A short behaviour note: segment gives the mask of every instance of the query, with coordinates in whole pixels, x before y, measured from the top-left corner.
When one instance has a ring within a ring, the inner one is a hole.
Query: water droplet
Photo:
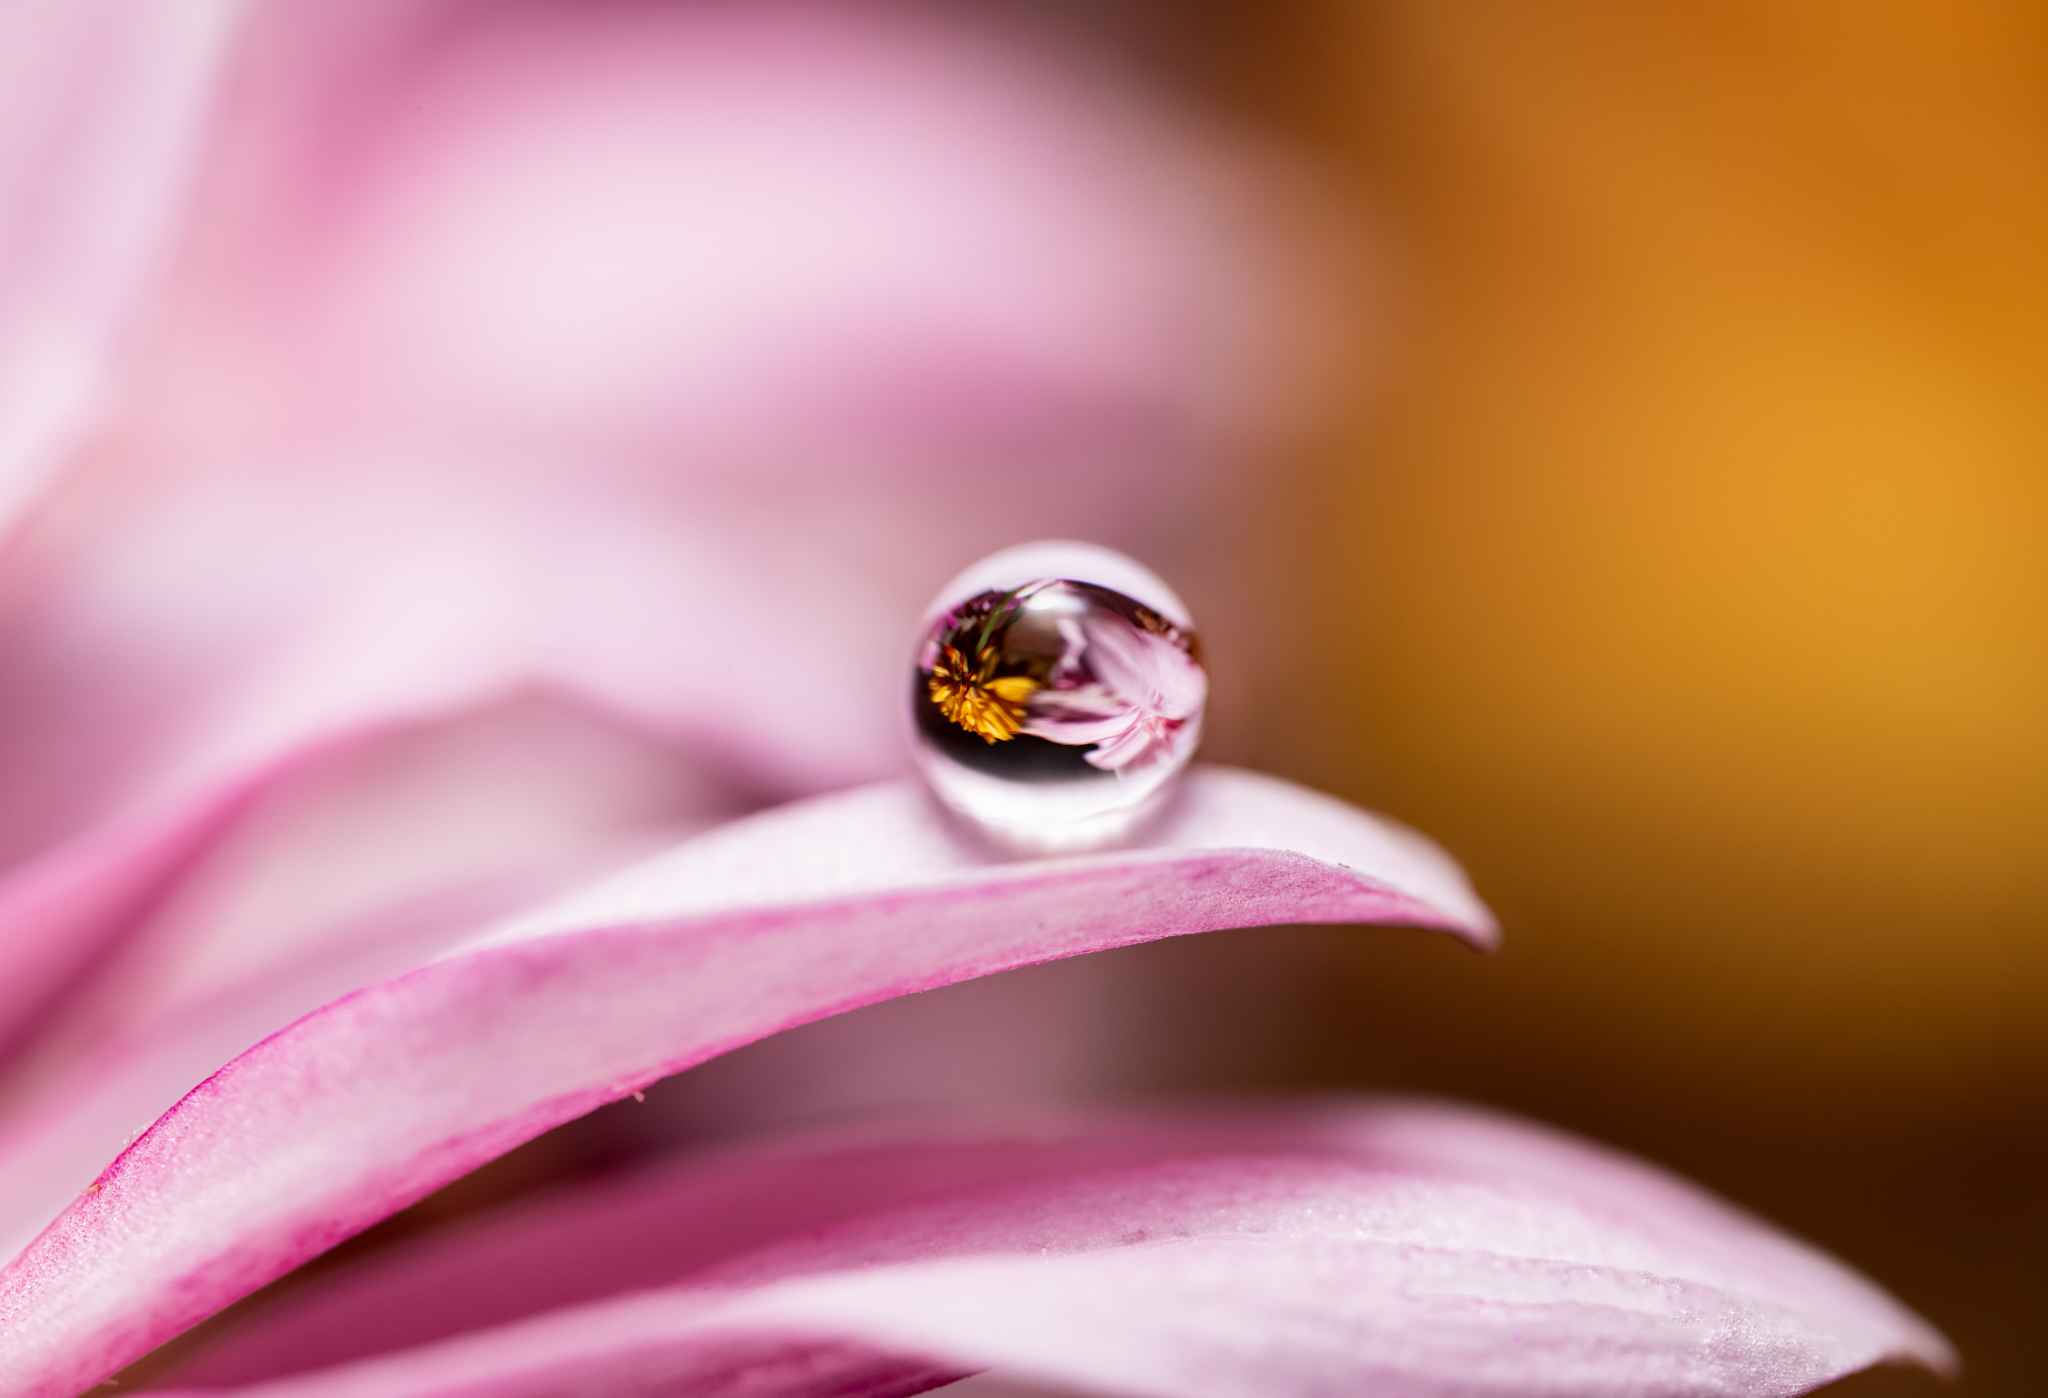
[[[1054,541],[1000,551],[967,569],[937,596],[920,624],[910,686],[913,746],[919,768],[942,803],[1002,844],[1035,851],[1090,847],[1122,836],[1188,762],[1199,738],[1208,685],[1191,619],[1180,599],[1154,574],[1126,556],[1089,545]]]

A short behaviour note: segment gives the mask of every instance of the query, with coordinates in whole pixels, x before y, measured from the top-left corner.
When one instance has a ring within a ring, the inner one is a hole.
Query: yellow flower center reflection
[[[998,658],[994,646],[983,646],[972,664],[956,646],[947,645],[942,648],[928,678],[929,697],[949,721],[992,744],[1014,738],[1023,724],[1026,704],[1040,683],[1029,676],[993,676]]]

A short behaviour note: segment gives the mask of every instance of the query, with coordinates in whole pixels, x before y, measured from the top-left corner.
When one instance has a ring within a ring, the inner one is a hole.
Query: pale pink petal
[[[1418,838],[1328,799],[1255,774],[1213,769],[1195,773],[1138,848],[1066,859],[996,864],[944,824],[920,790],[893,784],[816,800],[726,826],[645,867],[470,940],[439,961],[330,1004],[256,1045],[184,1097],[131,1145],[0,1273],[0,1331],[22,1338],[0,1353],[0,1388],[62,1393],[92,1382],[237,1297],[518,1142],[666,1075],[772,1032],[853,1007],[1030,963],[1212,928],[1294,922],[1399,922],[1489,939],[1492,925],[1452,864]],[[69,1137],[0,1162],[10,1186],[3,1229],[20,1242],[120,1143]],[[130,1106],[140,1119],[163,1107],[153,1082]]]
[[[739,1150],[560,1195],[470,1223],[301,1289],[177,1373],[176,1380],[298,1397],[619,1391],[657,1374],[676,1391],[745,1369],[762,1395],[905,1392],[986,1367],[1098,1393],[1264,1398],[1316,1395],[1764,1398],[1794,1394],[1888,1358],[1952,1370],[1955,1356],[1938,1334],[1850,1270],[1682,1182],[1629,1159],[1507,1118],[1426,1104],[1365,1102],[1177,1115],[1024,1116],[1004,1123],[857,1133]]]
[[[167,887],[174,883],[220,826],[229,821],[267,774],[257,773],[239,782],[227,783],[169,817],[124,823],[91,842],[67,848],[0,878],[0,933],[9,952],[9,974],[0,985],[0,1053],[13,1059],[25,1041],[98,964],[120,932],[138,924]]]
[[[1136,707],[1171,719],[1185,718],[1202,704],[1208,686],[1199,665],[1175,643],[1119,620],[1090,616],[1083,623],[1089,665],[1108,689]]]
[[[1083,746],[1105,741],[1125,732],[1134,721],[1128,706],[1095,685],[1087,687],[1036,699],[1023,731],[1058,743]]]
[[[0,310],[0,539],[106,410],[122,345],[180,208],[221,63],[244,6],[237,0],[193,4],[178,0],[15,0],[0,10]]]
[[[769,796],[877,775],[898,751],[893,657],[903,643],[882,606],[850,584],[830,586],[744,538],[690,540],[677,520],[571,483],[498,492],[487,511],[453,480],[365,472],[319,508],[280,481],[220,480],[164,498],[117,480],[78,482],[12,553],[17,570],[0,578],[0,763],[9,799],[0,805],[0,941],[13,951],[15,973],[0,988],[0,1046],[10,1042],[173,887],[250,801],[332,755],[539,683],[578,694],[713,753],[737,792]],[[841,680],[847,699],[822,726],[807,684],[772,683],[750,692],[732,662],[799,615],[814,632],[819,672],[858,677],[863,646],[872,681]]]
[[[1206,674],[1188,653],[1160,638],[1152,637],[1159,696],[1158,712],[1170,718],[1184,719],[1200,710],[1206,701],[1208,689]]]
[[[1090,764],[1104,770],[1114,772],[1129,771],[1149,763],[1162,760],[1172,751],[1170,737],[1159,732],[1141,716],[1136,716],[1126,729],[1084,756]]]
[[[226,1032],[223,1054],[366,980],[405,969],[426,953],[363,931],[405,908],[472,901],[465,892],[491,888],[503,906],[519,907],[745,808],[728,772],[690,747],[559,695],[532,692],[474,706],[443,718],[384,726],[302,751],[219,800],[174,840],[157,831],[162,869],[143,861],[53,892],[13,936],[14,965],[0,1003],[20,1015],[36,1009],[30,994],[66,964],[75,968],[68,998],[39,1017],[36,1037],[11,1055],[0,1120],[25,1112],[23,1078],[46,1081],[68,1062],[147,1038],[162,1017],[209,998],[230,1002],[208,1020]],[[232,986],[323,966],[294,1005],[228,995]],[[98,902],[140,873],[154,876],[115,909]],[[360,960],[362,979],[345,979]]]
[[[1299,291],[1307,258],[1293,223],[1304,200],[1276,150],[1255,150],[1055,26],[1007,23],[984,12],[792,3],[717,6],[545,3],[498,7],[423,3],[271,8],[258,17],[185,293],[196,328],[228,323],[256,344],[223,347],[212,334],[176,380],[186,400],[217,407],[229,373],[275,376],[277,418],[356,432],[365,417],[506,443],[565,442],[661,468],[678,448],[741,487],[826,484],[826,470],[767,448],[818,441],[804,417],[829,413],[851,430],[842,464],[859,473],[859,444],[879,422],[914,423],[927,442],[982,440],[976,460],[996,476],[1027,468],[1038,488],[1111,496],[1128,516],[1174,467],[1105,471],[1111,438],[1153,437],[1153,459],[1230,436],[1293,405],[1321,316]],[[959,476],[959,455],[915,452],[921,487]],[[1085,461],[1061,423],[1078,421],[1098,440]],[[755,406],[764,393],[789,406],[784,432]]]
[[[161,897],[27,1051],[12,1057],[0,1112],[0,1165],[23,1198],[45,1191],[51,1207],[75,1190],[83,1161],[106,1158],[179,1095],[250,1044],[341,995],[413,969],[485,926],[629,862],[734,809],[715,765],[608,716],[549,695],[505,699],[447,720],[371,734],[309,759],[246,801],[173,893]]]

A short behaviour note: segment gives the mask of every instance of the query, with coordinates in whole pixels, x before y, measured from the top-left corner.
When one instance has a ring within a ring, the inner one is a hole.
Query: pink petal
[[[240,19],[240,0],[193,5],[179,0],[23,0],[0,9],[0,253],[0,538],[105,410],[120,345],[179,207],[224,50]]]
[[[1012,26],[967,12],[775,3],[725,7],[540,3],[506,9],[433,1],[344,7],[341,16],[276,7],[254,24],[248,87],[227,152],[240,158],[206,212],[217,244],[190,309],[218,325],[221,296],[285,353],[217,367],[262,372],[278,361],[291,415],[449,424],[501,444],[567,440],[644,452],[651,437],[740,483],[786,471],[757,399],[771,395],[801,439],[818,440],[800,419],[819,412],[917,421],[927,438],[1058,441],[1062,418],[1101,431],[1226,435],[1294,400],[1306,326],[1322,324],[1295,293],[1301,255],[1275,153],[1245,150],[1048,26]],[[1041,486],[1088,489],[1104,460],[1041,452],[1027,462]],[[918,469],[939,485],[960,458],[921,452]],[[1119,515],[1149,473],[1127,472]]]
[[[1109,771],[1116,771],[1130,767],[1143,759],[1153,748],[1152,733],[1142,722],[1133,721],[1129,726],[1103,743],[1095,750],[1086,755],[1086,760],[1096,767]]]
[[[1128,706],[1095,685],[1036,702],[1023,731],[1052,741],[1075,746],[1091,745],[1117,736],[1127,731],[1135,720]]]
[[[1086,1391],[1139,1395],[1567,1395],[1571,1398],[1794,1394],[1887,1358],[1952,1370],[1955,1356],[1939,1335],[1849,1269],[1644,1164],[1503,1117],[1423,1104],[1366,1102],[1197,1115],[1028,1117],[1001,1124],[856,1133],[733,1151],[520,1206],[378,1257],[286,1297],[176,1377],[304,1398],[348,1395],[624,1391],[658,1373],[674,1392],[744,1367],[763,1395],[906,1392],[985,1366]]]
[[[49,1001],[101,958],[261,794],[335,753],[534,685],[552,685],[714,752],[738,790],[772,794],[874,777],[898,751],[893,659],[902,643],[882,598],[734,538],[700,536],[687,518],[569,481],[486,490],[482,482],[362,474],[341,497],[323,500],[300,483],[252,478],[194,481],[167,496],[114,479],[74,482],[62,510],[19,541],[0,577],[0,764],[9,797],[0,807],[0,937],[15,954],[14,973],[0,989],[0,1046],[16,1039]],[[734,662],[793,614],[815,629],[821,672],[858,676],[863,658],[875,677],[824,726],[806,685],[778,685],[740,696]],[[898,618],[918,605],[905,588]]]
[[[562,695],[530,693],[475,706],[443,718],[377,728],[302,750],[199,811],[185,828],[138,832],[159,842],[157,859],[123,867],[111,860],[121,844],[100,847],[111,866],[52,894],[12,939],[13,970],[0,1002],[18,1015],[36,1008],[30,995],[67,967],[73,971],[70,995],[42,1018],[36,1038],[9,1064],[13,1077],[48,1075],[52,1065],[147,1035],[162,1017],[280,971],[324,965],[302,1000],[222,1045],[225,1053],[350,988],[417,963],[389,936],[363,933],[388,912],[495,888],[518,906],[743,809],[715,769],[685,746]],[[106,897],[145,873],[149,878],[107,916]],[[237,989],[229,1018],[242,1023],[255,1002]],[[383,970],[346,980],[356,962]],[[188,1067],[203,1075],[220,1058]]]
[[[1493,926],[1452,865],[1418,838],[1327,799],[1258,775],[1213,768],[1193,774],[1141,847],[1072,859],[995,864],[941,823],[919,790],[892,784],[807,802],[725,827],[625,876],[478,936],[433,964],[329,1004],[256,1045],[175,1104],[0,1273],[0,1331],[25,1338],[0,1355],[0,1388],[62,1393],[93,1382],[214,1310],[511,1146],[665,1075],[779,1030],[868,1003],[1036,962],[1219,927],[1295,922],[1402,922],[1489,941]],[[61,1132],[0,1164],[11,1186],[3,1229],[22,1241],[112,1146]],[[143,1119],[163,1106],[155,1082],[125,1107]],[[92,1094],[120,1093],[121,1083],[91,1083]]]
[[[1082,623],[1090,665],[1110,691],[1147,710],[1171,718],[1184,718],[1197,709],[1206,698],[1207,686],[1202,670],[1188,654],[1172,642],[1122,622],[1092,617]]]

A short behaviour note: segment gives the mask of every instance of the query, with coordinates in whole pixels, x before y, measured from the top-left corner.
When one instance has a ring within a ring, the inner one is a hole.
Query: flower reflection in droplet
[[[1003,843],[1026,848],[1083,847],[1122,835],[1188,761],[1199,739],[1208,683],[1188,611],[1166,585],[1127,557],[1083,545],[1040,544],[1005,550],[967,570],[938,596],[920,633],[911,695],[914,745],[919,766],[942,803]]]

